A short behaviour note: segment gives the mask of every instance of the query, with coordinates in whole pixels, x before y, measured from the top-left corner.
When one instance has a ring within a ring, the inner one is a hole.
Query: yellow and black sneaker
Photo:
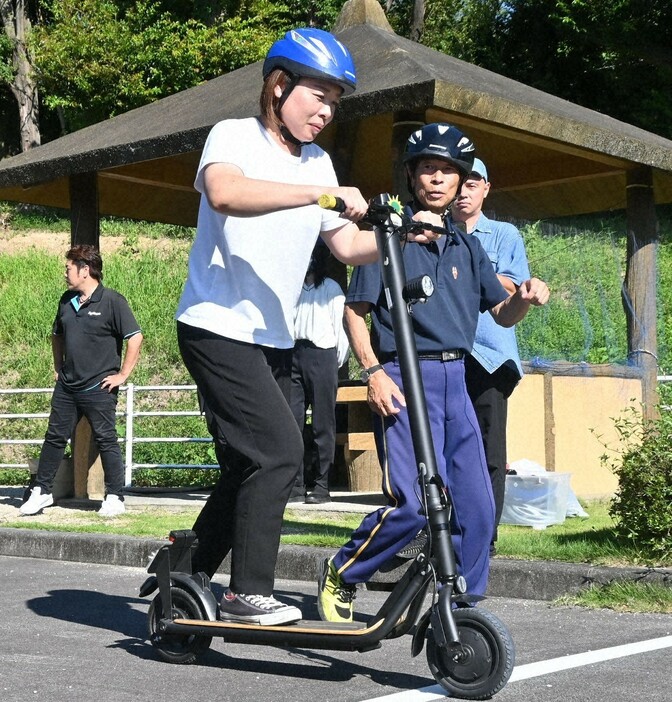
[[[322,620],[332,622],[353,622],[353,602],[356,596],[356,586],[345,583],[337,572],[331,559],[324,559],[318,579],[318,611]]]

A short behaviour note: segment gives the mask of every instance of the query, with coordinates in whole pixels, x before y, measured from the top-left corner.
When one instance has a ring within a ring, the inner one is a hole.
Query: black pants
[[[328,480],[335,456],[336,420],[335,412],[338,383],[338,366],[336,348],[324,349],[316,347],[308,342],[299,341],[295,347],[292,361],[290,405],[298,426],[303,431],[308,406],[312,407],[312,442],[317,450],[317,465],[313,475],[304,476],[303,463],[296,478],[295,490],[296,494],[303,494],[305,486],[310,492],[324,496],[329,495]]]
[[[291,350],[279,350],[234,341],[178,322],[178,342],[183,359],[205,402],[221,471],[219,480],[193,527],[199,543],[192,560],[194,572],[202,571],[212,577],[231,550],[231,569],[230,588],[237,593],[268,595],[272,593],[284,509],[303,453],[303,442],[288,403],[291,362]]]
[[[67,389],[61,382],[56,382],[51,402],[51,411],[47,430],[40,455],[35,485],[41,487],[43,493],[51,493],[54,480],[64,454],[67,443],[72,436],[79,421],[84,415],[89,422],[94,440],[99,452],[104,473],[106,494],[122,495],[124,484],[124,469],[116,429],[117,391],[109,392],[98,387],[86,391],[74,392]]]
[[[504,365],[491,374],[485,369],[471,355],[465,358],[465,368],[467,389],[475,410],[482,436],[485,454],[491,481],[495,507],[495,526],[492,543],[497,540],[497,528],[500,521],[504,500],[507,454],[506,432],[508,409],[508,399],[519,380],[517,373]]]

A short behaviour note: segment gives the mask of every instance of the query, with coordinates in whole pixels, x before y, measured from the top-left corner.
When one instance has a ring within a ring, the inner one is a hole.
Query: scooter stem
[[[457,576],[456,562],[450,541],[450,507],[437,466],[412,323],[403,293],[406,277],[400,241],[394,230],[394,225],[388,216],[387,224],[375,227],[383,280],[390,305],[397,353],[407,405],[411,433],[417,465],[427,499],[427,516],[431,529],[433,552],[438,564],[437,576],[443,584],[454,581]],[[373,200],[382,199],[387,196],[379,196]]]

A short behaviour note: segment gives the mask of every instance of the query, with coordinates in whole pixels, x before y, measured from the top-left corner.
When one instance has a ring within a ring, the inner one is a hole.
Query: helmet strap
[[[287,99],[300,80],[300,76],[285,71],[287,78],[287,82],[276,107],[275,112],[280,122],[280,133],[285,140],[299,147],[312,143],[298,140],[290,131],[282,121],[280,115],[281,110]]]
[[[281,123],[280,128],[280,132],[282,137],[287,141],[295,145],[301,147],[310,144],[310,142],[301,141],[294,137],[289,130],[285,125]]]
[[[445,210],[441,214],[442,219],[444,219],[450,215],[452,206],[456,202],[457,198],[457,194],[446,206]],[[425,206],[418,200],[413,192],[413,200],[414,208],[418,211],[424,209]]]

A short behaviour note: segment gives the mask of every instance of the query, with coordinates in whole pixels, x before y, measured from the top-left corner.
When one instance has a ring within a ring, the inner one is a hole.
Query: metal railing
[[[130,383],[119,388],[120,394],[125,392],[125,407],[116,413],[118,417],[123,417],[125,421],[125,436],[120,436],[119,441],[123,446],[123,451],[126,486],[131,484],[133,470],[139,468],[180,468],[201,469],[218,468],[217,464],[193,463],[140,463],[134,461],[134,448],[140,444],[181,443],[185,444],[204,443],[212,443],[212,438],[175,436],[162,436],[140,437],[136,436],[136,419],[143,417],[199,417],[203,415],[199,409],[195,385],[149,385],[143,386]],[[188,392],[193,393],[195,410],[166,410],[148,411],[136,410],[138,395],[153,392]],[[0,413],[0,420],[24,419],[33,420],[49,418],[49,412],[29,413],[16,413]],[[53,394],[53,388],[32,388],[28,389],[0,389],[0,395],[41,394]],[[43,438],[4,438],[0,439],[0,445],[42,445]],[[30,464],[26,463],[0,463],[0,468],[28,468]]]
[[[203,416],[199,408],[195,385],[135,385],[131,383],[120,387],[120,393],[125,393],[125,409],[117,411],[117,416],[125,418],[125,436],[120,436],[119,441],[123,446],[123,452],[126,486],[131,484],[133,470],[139,468],[159,469],[164,468],[206,469],[217,468],[217,464],[193,463],[140,463],[134,461],[134,448],[140,444],[179,443],[187,444],[202,443],[213,443],[211,438],[175,436],[166,436],[136,437],[135,432],[137,419],[142,417]],[[193,393],[195,410],[168,410],[142,411],[136,409],[138,395],[143,393],[164,392],[170,391]],[[24,419],[33,420],[49,418],[49,412],[37,413],[0,413],[0,420]],[[53,388],[0,389],[0,395],[39,394],[53,394]],[[4,438],[0,438],[0,445],[42,445],[43,438]],[[29,463],[0,463],[0,468],[29,468]],[[672,383],[672,375],[662,375],[657,377],[659,383]]]

